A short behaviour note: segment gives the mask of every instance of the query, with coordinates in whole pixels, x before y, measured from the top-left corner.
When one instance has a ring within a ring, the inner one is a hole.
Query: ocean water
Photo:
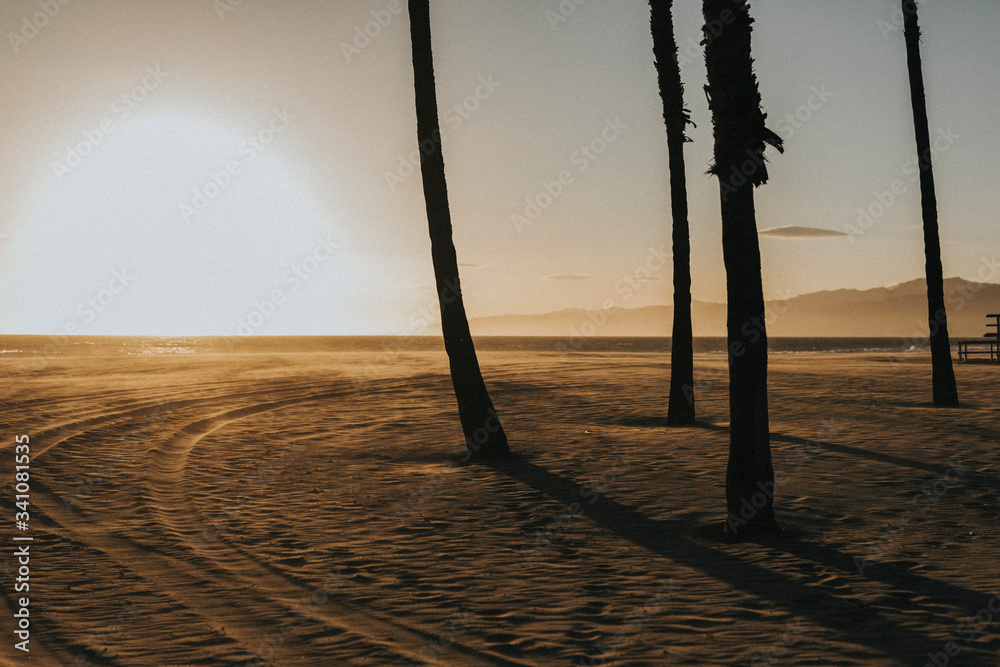
[[[43,356],[117,355],[136,356],[207,353],[216,354],[341,352],[427,351],[444,350],[441,336],[274,336],[184,337],[49,336],[23,336],[0,336],[0,358]],[[479,351],[515,351],[550,352],[563,354],[605,352],[670,353],[670,337],[529,337],[481,336],[474,340]],[[898,338],[770,338],[769,347],[772,354],[799,354],[844,352],[899,353],[924,351],[926,346],[914,345],[914,340]],[[726,339],[721,337],[704,337],[693,340],[695,353],[726,354]]]

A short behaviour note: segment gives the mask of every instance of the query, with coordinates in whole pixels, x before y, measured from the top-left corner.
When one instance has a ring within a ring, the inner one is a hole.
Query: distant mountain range
[[[767,303],[766,320],[768,335],[778,337],[890,337],[919,338],[928,336],[926,289],[924,280],[915,280],[892,287],[863,290],[840,290],[819,292]],[[509,315],[475,318],[469,321],[473,335],[600,336],[670,336],[673,309],[670,305],[636,308],[614,308],[604,311],[569,309],[537,315]],[[953,338],[980,338],[986,331],[986,314],[1000,312],[1000,284],[975,283],[952,277],[944,282],[950,334]],[[694,334],[698,336],[726,336],[726,304],[694,301],[692,305]]]

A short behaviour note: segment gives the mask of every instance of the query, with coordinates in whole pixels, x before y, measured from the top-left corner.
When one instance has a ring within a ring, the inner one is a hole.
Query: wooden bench
[[[1000,314],[986,314],[987,320],[992,320],[987,323],[987,328],[993,328],[995,331],[985,333],[982,339],[967,339],[957,341],[959,361],[964,363],[969,361],[971,355],[988,355],[990,362],[1000,362]]]

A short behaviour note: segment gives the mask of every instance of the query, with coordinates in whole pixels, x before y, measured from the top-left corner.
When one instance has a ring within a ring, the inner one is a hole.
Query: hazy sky
[[[0,6],[0,80],[6,93],[0,123],[0,332],[118,334],[403,334],[426,321],[435,299],[420,180],[409,162],[416,148],[409,36],[404,0],[158,0],[5,0]],[[670,303],[670,216],[665,134],[651,51],[648,2],[640,0],[432,0],[433,39],[453,220],[470,316]],[[782,231],[761,237],[765,289],[769,299],[825,289],[882,287],[922,276],[923,256],[912,122],[898,0],[754,0],[754,57],[770,126],[785,138],[785,155],[771,154],[770,183],[757,191],[759,229],[794,226],[847,232],[850,236],[790,238]],[[997,282],[997,203],[1000,90],[1000,4],[994,0],[925,0],[920,4],[924,63],[947,275]],[[695,123],[686,152],[692,232],[694,298],[725,300],[717,182],[705,175],[712,147],[700,36],[700,1],[676,0],[674,13],[687,98]],[[649,278],[622,287],[624,277]]]

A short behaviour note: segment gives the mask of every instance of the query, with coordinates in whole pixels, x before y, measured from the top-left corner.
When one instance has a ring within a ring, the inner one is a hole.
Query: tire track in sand
[[[46,452],[71,438],[103,425],[108,425],[127,420],[152,417],[159,413],[166,414],[203,403],[214,404],[218,402],[251,398],[259,395],[260,391],[244,390],[244,391],[224,393],[177,400],[174,392],[138,401],[126,408],[111,412],[104,410],[86,410],[70,416],[67,421],[60,421],[29,432],[32,442],[32,457],[36,460]],[[312,389],[310,383],[290,382],[278,388],[282,390],[293,389]],[[13,443],[4,443],[3,449],[13,448]],[[272,383],[266,389],[275,390]],[[190,396],[191,392],[187,391],[183,395]]]
[[[151,495],[165,527],[183,541],[188,549],[197,555],[201,547],[194,542],[199,530],[191,525],[190,506],[184,484],[184,474],[188,455],[203,438],[235,421],[293,405],[331,399],[345,394],[345,390],[335,390],[310,395],[273,400],[235,409],[221,411],[186,426],[153,450],[154,460],[150,462],[150,468],[155,474],[149,479]],[[336,612],[328,612],[322,609],[311,610],[309,615],[331,627],[358,637],[369,643],[421,663],[427,660],[419,651],[438,639],[439,633],[427,631],[377,616],[332,595],[326,606],[336,606]],[[295,601],[313,593],[316,589],[269,565],[262,563],[234,545],[220,538],[216,543],[225,546],[226,554],[216,554],[211,563],[226,578],[247,585],[248,580],[256,590],[266,592],[270,599],[286,607],[293,607]],[[462,655],[462,664],[520,666],[527,664],[487,650],[479,650],[453,640],[449,650]]]
[[[41,484],[36,484],[33,495],[35,506],[40,508],[54,525],[46,527],[58,535],[91,548],[148,583],[175,602],[178,607],[202,620],[205,628],[210,628],[233,641],[247,652],[247,661],[259,656],[263,664],[289,664],[302,661],[304,651],[295,651],[286,644],[268,647],[269,659],[261,659],[254,647],[262,647],[266,637],[284,622],[291,610],[278,608],[273,601],[263,601],[250,590],[248,583],[224,580],[217,568],[198,563],[196,559],[184,559],[164,553],[161,549],[110,533],[98,523],[68,512],[54,498],[52,492]],[[192,635],[190,646],[180,639],[181,646],[191,648],[202,639]],[[322,628],[306,625],[301,629],[317,632]]]

